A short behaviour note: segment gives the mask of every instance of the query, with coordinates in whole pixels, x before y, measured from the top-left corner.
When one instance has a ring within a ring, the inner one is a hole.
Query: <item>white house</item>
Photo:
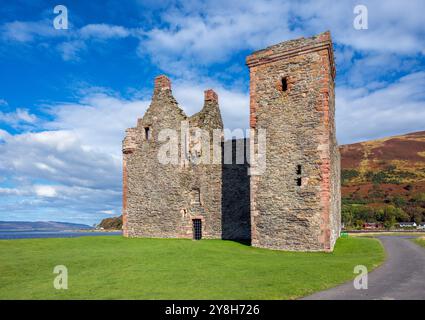
[[[401,228],[416,228],[417,226],[418,225],[414,222],[400,222],[399,225]]]

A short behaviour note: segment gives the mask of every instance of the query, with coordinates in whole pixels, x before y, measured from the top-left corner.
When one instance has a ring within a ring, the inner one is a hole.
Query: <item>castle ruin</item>
[[[143,118],[138,119],[136,128],[127,129],[123,144],[123,234],[127,237],[144,237],[245,240],[257,247],[296,251],[332,251],[340,232],[340,161],[335,132],[334,58],[330,33],[326,32],[313,37],[287,41],[253,53],[246,60],[250,73],[250,139],[224,141],[222,133],[223,125],[217,95],[213,90],[206,90],[203,109],[191,117],[186,115],[173,97],[170,80],[164,76],[156,77],[152,101]],[[241,151],[236,146],[249,144],[252,155],[262,149],[258,137],[261,130],[266,132],[264,148],[265,169],[259,172],[253,160],[249,166],[247,153],[242,151],[243,162],[237,162],[234,154]],[[166,154],[176,153],[167,162],[160,161],[158,156],[172,140],[174,146]],[[231,162],[226,161],[226,150],[232,150]],[[163,133],[176,132],[175,136]]]

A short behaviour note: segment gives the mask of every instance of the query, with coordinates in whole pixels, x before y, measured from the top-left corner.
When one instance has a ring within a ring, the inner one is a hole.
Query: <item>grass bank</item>
[[[334,286],[354,277],[353,270],[355,265],[363,264],[370,270],[380,264],[384,259],[384,249],[377,239],[358,238],[339,238],[333,253],[305,253],[283,252],[254,248],[230,241],[214,240],[195,241],[179,239],[129,239],[117,236],[99,236],[59,239],[0,240],[0,299],[292,299]],[[53,280],[57,275],[52,273],[55,265],[65,265],[68,270],[68,290],[56,290],[53,286]]]
[[[425,248],[425,237],[422,237],[414,239],[414,242],[420,245]]]
[[[367,237],[386,236],[407,236],[418,237],[425,236],[425,232],[394,232],[388,231],[386,232],[363,232],[349,233],[350,238],[351,237]]]

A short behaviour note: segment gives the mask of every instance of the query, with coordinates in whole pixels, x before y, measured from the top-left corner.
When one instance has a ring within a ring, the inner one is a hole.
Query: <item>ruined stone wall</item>
[[[195,114],[189,118],[190,135],[189,140],[188,178],[181,187],[191,193],[199,192],[199,203],[192,203],[188,211],[191,219],[198,218],[202,219],[203,231],[203,238],[221,238],[222,227],[221,206],[222,183],[221,178],[222,165],[221,150],[223,124],[219,107],[217,94],[212,90],[205,90],[204,105],[201,111]],[[199,129],[204,130],[203,136],[197,136],[195,131]],[[214,129],[218,135],[214,149]],[[192,235],[191,228],[192,224],[190,221],[190,227],[187,233],[190,238]],[[214,150],[216,152],[214,160]]]
[[[315,37],[288,41],[257,52],[247,58],[247,63],[250,69],[250,127],[256,130],[261,128],[267,130],[266,161],[266,171],[261,175],[251,177],[251,227],[252,245],[259,247],[288,250],[307,251],[330,251],[339,233],[339,192],[338,153],[335,136],[334,113],[334,70],[332,45],[329,32]],[[254,149],[259,147],[254,140]]]
[[[123,177],[123,193],[122,197],[123,205],[122,215],[123,227],[123,235],[127,237],[128,235],[128,223],[127,206],[128,184],[128,175],[127,164],[128,160],[131,156],[137,147],[136,138],[138,134],[137,128],[130,128],[126,130],[126,134],[123,143],[123,171],[122,169]]]
[[[135,237],[150,237],[173,238],[182,237],[193,238],[192,219],[202,219],[203,238],[221,238],[221,153],[216,164],[194,164],[192,160],[197,156],[203,156],[197,153],[199,145],[196,138],[191,136],[192,128],[196,126],[211,132],[213,128],[222,129],[222,121],[218,105],[217,95],[211,90],[205,92],[205,104],[203,110],[189,119],[179,107],[172,94],[170,80],[164,76],[155,78],[155,88],[151,104],[143,117],[138,120],[137,127],[128,129],[123,144],[123,230],[124,236]],[[177,148],[172,149],[178,153],[178,162],[160,163],[158,156],[170,140],[160,141],[159,134],[163,129],[170,129],[177,133]],[[214,148],[210,134],[210,149]],[[221,139],[218,143],[219,151],[221,146]]]
[[[135,144],[133,150],[125,155],[125,166],[127,177],[125,195],[126,193],[126,223],[124,227],[124,233],[131,237],[176,237],[176,230],[181,229],[180,210],[184,199],[180,189],[181,169],[179,164],[161,164],[158,159],[158,154],[161,144],[158,139],[158,135],[161,130],[167,128],[179,131],[181,124],[187,117],[178,106],[171,92],[171,85],[166,77],[158,77],[155,81],[155,87],[152,101],[143,118],[138,119],[137,127],[133,129]],[[124,141],[123,153],[126,149],[127,136]]]

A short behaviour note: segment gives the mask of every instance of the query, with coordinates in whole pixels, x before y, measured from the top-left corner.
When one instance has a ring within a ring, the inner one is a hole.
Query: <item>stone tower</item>
[[[334,86],[335,70],[332,43],[330,33],[326,32],[311,38],[303,38],[284,42],[253,53],[246,58],[250,73],[250,126],[256,133],[260,129],[266,129],[266,169],[262,174],[251,176],[251,234],[253,246],[267,248],[300,251],[332,251],[340,232],[340,160],[335,131],[335,101]],[[251,145],[258,150],[258,141],[254,140]]]

